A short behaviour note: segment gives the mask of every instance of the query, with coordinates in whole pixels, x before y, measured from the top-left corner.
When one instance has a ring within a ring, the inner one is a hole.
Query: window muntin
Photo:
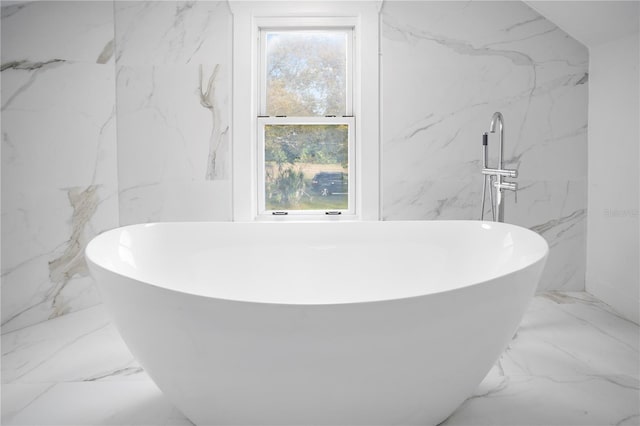
[[[261,28],[260,33],[260,78],[258,130],[258,215],[291,214],[355,214],[355,119],[353,115],[353,28],[317,28]]]

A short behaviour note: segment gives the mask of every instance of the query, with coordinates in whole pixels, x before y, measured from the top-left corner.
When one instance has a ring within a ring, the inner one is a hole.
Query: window
[[[317,214],[353,214],[355,210],[354,154],[355,132],[352,101],[353,61],[353,28],[260,28],[259,84],[260,92],[258,124],[258,210],[260,215]]]
[[[230,0],[229,4],[233,17],[233,116],[231,129],[232,151],[232,208],[234,221],[323,219],[332,220],[376,220],[380,217],[379,77],[379,25],[380,1],[350,2],[253,2]]]

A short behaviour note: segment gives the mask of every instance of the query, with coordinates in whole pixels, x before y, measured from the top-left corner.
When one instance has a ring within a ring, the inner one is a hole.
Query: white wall
[[[162,1],[158,2],[138,1],[115,2],[115,53],[118,136],[118,173],[120,225],[154,221],[231,220],[231,150],[230,146],[231,82],[231,15],[226,1]]]
[[[226,220],[231,213],[228,133],[230,108],[230,14],[226,2],[174,2],[55,1],[2,4],[2,285],[2,333],[11,331],[100,303],[100,298],[86,267],[83,250],[93,236],[107,229],[136,222],[180,220]],[[209,81],[218,67],[209,91]]]
[[[70,2],[18,3],[2,7],[2,232],[2,333],[100,303],[100,298],[89,276],[83,254],[84,247],[95,234],[118,225],[118,206],[116,164],[115,81],[113,50],[114,28],[112,2]]]
[[[382,16],[382,120],[383,216],[385,220],[408,219],[479,219],[481,206],[481,135],[488,130],[493,111],[501,111],[505,118],[505,167],[519,169],[517,203],[513,193],[506,193],[505,221],[533,229],[542,234],[550,244],[551,251],[539,290],[584,290],[586,249],[588,52],[586,48],[557,27],[521,2],[391,1],[384,4]],[[490,165],[497,164],[497,138],[492,136],[489,143]]]
[[[639,245],[639,181],[640,107],[639,33],[615,41],[593,46],[590,50],[589,131],[589,172],[586,289],[635,322],[640,322]]]

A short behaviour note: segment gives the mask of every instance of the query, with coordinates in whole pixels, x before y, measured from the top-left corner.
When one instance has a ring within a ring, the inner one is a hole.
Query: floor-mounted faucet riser
[[[504,147],[504,120],[503,115],[499,112],[495,112],[492,117],[489,132],[483,133],[482,141],[483,149],[483,166],[482,173],[484,177],[483,183],[481,220],[484,220],[486,194],[488,182],[490,203],[491,203],[492,220],[500,222],[504,222],[504,190],[517,191],[517,183],[504,181],[503,178],[517,178],[517,170],[503,169]],[[499,148],[498,164],[496,168],[492,168],[488,166],[488,145],[489,133],[496,133],[496,126],[499,132]],[[493,193],[495,189],[495,198]]]

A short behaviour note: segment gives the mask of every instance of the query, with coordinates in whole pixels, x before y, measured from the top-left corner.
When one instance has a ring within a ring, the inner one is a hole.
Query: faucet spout
[[[503,127],[504,123],[503,115],[499,112],[495,112],[492,117],[490,127],[490,131],[491,133],[495,133],[495,128],[497,123],[499,123],[499,128],[501,132]]]
[[[499,112],[495,112],[492,117],[490,125],[490,132],[495,134],[496,130],[496,125],[498,126],[499,134],[499,151],[498,168],[501,169],[503,168],[503,154],[504,132],[504,120],[503,115]]]

